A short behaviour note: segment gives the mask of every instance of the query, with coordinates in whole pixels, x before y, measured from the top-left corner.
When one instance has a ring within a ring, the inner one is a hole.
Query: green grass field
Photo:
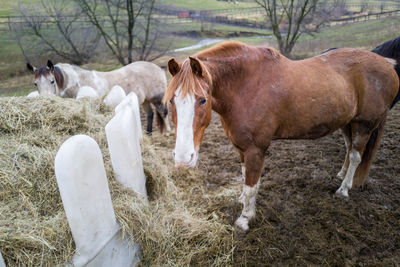
[[[234,4],[234,1],[228,2],[224,1],[208,0],[161,0],[160,2],[165,5],[173,6],[177,8],[187,9],[192,10],[205,10],[228,9],[237,9],[253,7],[257,7],[256,3],[252,1],[245,1],[247,2],[238,1],[238,4]]]
[[[312,37],[304,34],[299,40],[293,51],[293,55],[298,58],[311,56],[319,53],[331,47],[354,47],[370,49],[399,35],[400,17],[397,17],[334,27],[326,29]],[[192,38],[221,38],[239,41],[253,45],[267,45],[276,47],[276,40],[272,37],[261,37],[272,33],[266,30],[211,23],[187,22],[189,23],[173,24],[173,32],[189,33],[191,37],[170,36],[165,42],[171,43],[171,49],[194,45],[200,40]],[[17,44],[8,32],[0,32],[0,94],[13,95],[24,95],[35,89],[32,84],[32,78],[25,70],[25,60]],[[208,0],[185,0],[163,0],[161,3],[189,9],[215,9],[242,8],[254,6],[254,2],[240,2],[238,6],[224,1]],[[102,55],[94,58],[92,63],[83,66],[89,69],[96,69],[102,71],[106,71],[120,67],[117,61],[110,56]],[[196,50],[169,54],[157,60],[156,63],[164,66],[171,56],[182,58],[206,47]],[[13,14],[15,3],[7,0],[5,4],[0,5],[0,14]],[[48,57],[44,55],[38,64],[44,64]],[[40,0],[23,0],[27,3],[37,2]],[[362,2],[361,0],[348,1],[356,4]],[[369,1],[369,4],[377,4],[381,1]],[[385,1],[390,4],[395,1]],[[171,31],[170,27],[164,31]]]
[[[39,2],[41,0],[19,0],[15,1],[9,0],[1,0],[0,3],[0,16],[8,16],[15,15],[15,8],[21,3],[25,3],[34,4]]]

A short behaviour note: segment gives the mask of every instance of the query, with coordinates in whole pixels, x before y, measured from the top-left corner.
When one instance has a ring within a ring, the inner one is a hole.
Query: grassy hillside
[[[293,52],[294,57],[298,58],[311,56],[332,47],[356,47],[370,49],[383,42],[399,35],[400,17],[393,17],[380,20],[333,27],[324,30],[314,36],[305,35],[301,37]],[[212,23],[188,22],[167,26],[162,30],[175,33],[168,38],[171,43],[171,49],[184,47],[192,45],[204,38],[218,38],[241,41],[253,45],[266,45],[276,47],[276,42],[273,36],[264,37],[272,33],[267,30]],[[25,71],[25,60],[16,42],[8,32],[0,31],[0,95],[23,95],[30,91],[35,89],[32,85],[32,76]],[[198,10],[205,9],[218,9],[243,8],[256,6],[252,1],[241,2],[237,5],[225,1],[209,0],[160,0],[161,3],[172,7]],[[121,65],[107,53],[94,57],[91,63],[83,67],[105,71],[117,68]],[[8,0],[0,5],[0,14],[12,15],[16,3]],[[179,53],[170,53],[155,62],[164,66],[171,55],[181,59],[198,50]],[[57,58],[51,56],[39,55],[39,59],[33,63],[37,65],[42,64],[49,58],[57,62]],[[37,2],[40,0],[26,0],[18,2],[31,3]],[[347,3],[360,4],[362,0],[352,0]],[[382,3],[382,1],[368,1],[370,5]],[[394,1],[384,1],[388,4],[393,4]]]
[[[41,0],[19,0],[15,1],[9,0],[2,0],[0,6],[0,16],[7,16],[14,15],[15,13],[15,7],[18,6],[19,3],[30,3],[34,4],[39,2]]]

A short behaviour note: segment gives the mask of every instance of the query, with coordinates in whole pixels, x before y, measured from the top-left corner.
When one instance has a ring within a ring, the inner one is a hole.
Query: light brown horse
[[[315,139],[341,129],[345,138],[347,149],[346,160],[339,175],[344,179],[336,194],[347,197],[350,188],[354,185],[361,185],[366,177],[377,150],[384,126],[387,113],[398,91],[399,81],[392,63],[380,56],[367,51],[345,48],[336,50],[305,60],[293,61],[285,57],[273,48],[261,47],[252,47],[236,42],[227,42],[194,55],[181,64],[172,59],[168,63],[169,72],[173,76],[163,100],[170,101],[173,120],[176,126],[176,142],[174,152],[174,159],[177,167],[194,167],[197,161],[198,152],[205,128],[209,125],[212,109],[220,115],[221,121],[228,138],[239,151],[245,178],[243,190],[239,200],[243,205],[242,215],[234,222],[238,230],[248,231],[248,221],[255,216],[255,201],[264,160],[264,155],[271,141],[277,139]]]
[[[170,131],[168,112],[166,108],[162,103],[162,99],[167,85],[165,71],[155,64],[150,62],[138,61],[109,72],[103,72],[83,69],[77,66],[66,63],[61,63],[54,65],[49,59],[47,65],[36,68],[27,62],[27,68],[34,73],[34,83],[37,88],[40,95],[51,94],[75,99],[81,86],[91,86],[99,96],[105,95],[113,87],[117,85],[124,89],[126,94],[133,92],[137,95],[139,103],[143,107],[147,114],[147,133],[152,134],[153,111],[152,105],[155,107],[157,124],[159,125],[161,133]]]

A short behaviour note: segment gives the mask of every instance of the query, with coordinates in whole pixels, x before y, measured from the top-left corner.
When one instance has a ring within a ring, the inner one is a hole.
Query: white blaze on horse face
[[[37,84],[38,91],[40,95],[44,95],[48,94],[52,95],[56,95],[58,90],[57,84],[55,80],[55,78],[53,74],[48,74],[50,75],[42,75],[38,78],[35,81],[36,86]]]
[[[176,108],[177,118],[177,125],[176,142],[174,152],[174,158],[176,167],[195,167],[197,160],[197,152],[194,147],[194,143],[193,126],[194,119],[195,105],[196,101],[193,95],[187,94],[183,99],[180,95],[180,87],[177,91],[174,100]]]

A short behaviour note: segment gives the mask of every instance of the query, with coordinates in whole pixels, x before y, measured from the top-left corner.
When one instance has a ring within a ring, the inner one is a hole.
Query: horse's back
[[[276,126],[275,138],[316,138],[327,134],[345,125],[354,120],[370,120],[375,118],[377,120],[387,111],[397,92],[398,82],[393,66],[383,58],[371,52],[357,49],[337,49],[315,57],[303,60],[293,61],[283,57],[275,62],[264,62],[262,69],[270,75],[260,76],[263,81],[256,84],[267,84],[257,89],[255,99],[264,99],[266,110],[265,116],[260,117],[273,118]]]
[[[143,103],[146,99],[148,100],[154,97],[159,95],[163,95],[165,91],[167,86],[167,82],[165,72],[157,65],[153,63],[144,61],[139,61],[129,64],[118,70],[119,72],[123,72],[125,77],[123,84],[120,83],[128,95],[131,92],[135,92],[138,96],[140,103]]]
[[[393,64],[389,63],[386,59],[376,54],[369,51],[357,49],[343,48],[318,56],[320,58],[325,58],[334,70],[345,78],[348,84],[354,87],[359,98],[358,103],[359,113],[363,113],[367,116],[372,115],[367,111],[376,112],[384,112],[387,107],[391,105],[398,91],[399,81],[395,70]]]

